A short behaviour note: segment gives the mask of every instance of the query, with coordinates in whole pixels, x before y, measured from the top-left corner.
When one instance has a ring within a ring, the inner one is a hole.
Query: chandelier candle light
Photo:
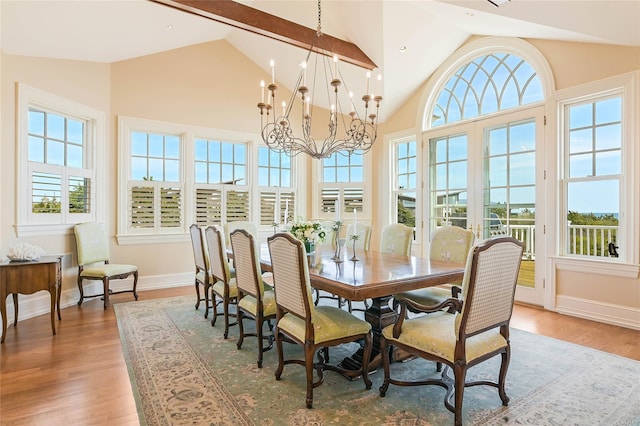
[[[318,0],[318,25],[315,39],[304,60],[300,64],[301,70],[289,103],[282,102],[282,115],[276,116],[276,95],[278,87],[275,78],[275,62],[270,60],[271,82],[265,89],[265,81],[260,81],[261,100],[257,105],[260,111],[263,142],[271,149],[294,156],[302,152],[316,159],[328,158],[336,152],[343,155],[364,154],[370,150],[377,137],[377,120],[379,107],[382,100],[380,93],[381,74],[378,77],[377,94],[370,92],[370,70],[366,74],[366,91],[362,98],[364,105],[364,113],[362,117],[357,113],[353,100],[353,93],[347,89],[339,90],[343,83],[338,65],[339,58],[329,52],[315,53],[312,85],[307,87],[307,73],[313,48],[322,36],[321,27],[321,4]],[[316,84],[323,85],[318,69],[319,65],[323,65],[325,91],[331,104],[329,113],[328,134],[321,143],[312,136],[312,122],[313,110],[312,99],[321,95],[315,93]],[[298,93],[300,95],[301,127],[296,135],[290,121],[290,116]],[[343,104],[348,105],[349,113],[343,113]],[[333,56],[333,65],[329,62]]]

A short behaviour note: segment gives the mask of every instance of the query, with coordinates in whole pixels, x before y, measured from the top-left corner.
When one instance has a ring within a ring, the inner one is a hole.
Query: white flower
[[[304,242],[322,243],[325,239],[326,233],[321,224],[318,222],[302,221],[304,222],[296,222],[291,225],[290,232],[298,239]]]

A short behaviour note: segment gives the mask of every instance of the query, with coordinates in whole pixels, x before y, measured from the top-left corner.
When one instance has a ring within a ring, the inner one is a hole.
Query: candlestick
[[[353,211],[354,217],[354,235],[357,235],[357,211],[355,207],[354,207]]]

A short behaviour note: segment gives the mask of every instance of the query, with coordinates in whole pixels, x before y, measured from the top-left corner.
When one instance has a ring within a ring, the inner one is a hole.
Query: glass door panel
[[[427,239],[432,231],[440,226],[453,225],[474,230],[476,241],[508,234],[524,244],[524,252],[516,295],[516,299],[528,303],[544,305],[543,281],[544,275],[543,265],[535,265],[536,254],[543,250],[542,238],[537,245],[536,231],[540,232],[542,220],[535,207],[543,198],[535,186],[544,179],[544,171],[536,165],[544,163],[538,158],[544,144],[543,108],[539,107],[452,127],[448,129],[438,129],[425,134],[425,147],[428,151],[429,177],[426,198],[429,202],[428,213]]]

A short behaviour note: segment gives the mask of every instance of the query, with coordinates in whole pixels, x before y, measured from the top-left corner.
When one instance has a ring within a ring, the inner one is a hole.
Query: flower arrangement
[[[290,233],[296,238],[305,243],[322,243],[326,237],[326,233],[323,227],[319,222],[304,221],[298,221],[291,224]]]

